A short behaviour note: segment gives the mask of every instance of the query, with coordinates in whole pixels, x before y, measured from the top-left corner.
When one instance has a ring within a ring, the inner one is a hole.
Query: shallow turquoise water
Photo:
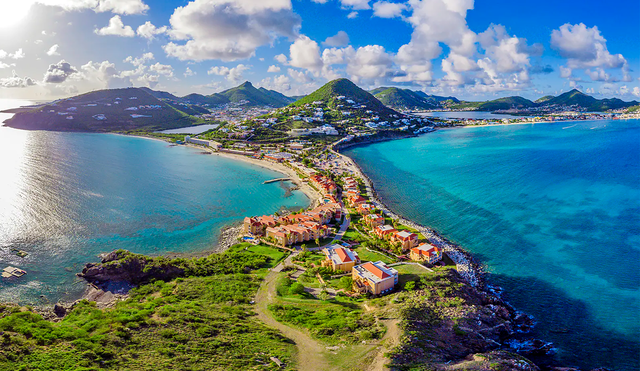
[[[558,356],[565,363],[584,367],[607,366],[619,370],[640,370],[640,141],[640,120],[627,121],[601,121],[447,129],[419,137],[354,148],[345,153],[355,159],[372,179],[381,197],[392,209],[409,218],[433,227],[474,254],[491,272],[490,281],[504,287],[506,299],[520,309],[535,316],[538,324],[534,335],[554,342],[558,348]],[[552,332],[563,328],[571,329],[570,333]]]
[[[10,265],[25,269],[29,273],[20,279],[0,280],[0,301],[14,301],[43,303],[77,298],[85,287],[75,276],[87,262],[96,262],[98,254],[121,248],[139,253],[154,254],[173,252],[194,252],[211,249],[216,242],[221,228],[248,215],[272,213],[283,207],[308,207],[309,199],[297,190],[290,194],[278,183],[262,184],[265,180],[281,177],[280,173],[214,155],[203,155],[200,150],[147,139],[104,134],[60,133],[37,131],[23,131],[2,127],[0,134],[0,269]],[[30,253],[25,259],[11,253],[10,248],[19,248]]]

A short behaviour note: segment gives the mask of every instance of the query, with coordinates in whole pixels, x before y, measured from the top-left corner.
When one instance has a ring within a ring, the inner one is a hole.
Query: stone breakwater
[[[441,236],[433,229],[416,223],[406,219],[390,210],[378,197],[372,182],[369,178],[355,161],[347,156],[335,152],[340,156],[344,156],[363,181],[366,187],[367,195],[373,205],[387,216],[397,221],[402,224],[415,229],[425,236],[431,244],[440,248],[447,254],[456,265],[456,269],[462,277],[474,287],[483,286],[485,282],[484,279],[484,270],[482,266],[476,262],[470,254],[459,246],[449,241],[445,238]]]

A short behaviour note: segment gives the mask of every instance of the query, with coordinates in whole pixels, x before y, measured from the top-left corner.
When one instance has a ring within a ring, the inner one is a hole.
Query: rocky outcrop
[[[77,275],[91,282],[120,281],[124,281],[135,285],[153,280],[169,280],[184,275],[184,269],[171,264],[171,261],[165,261],[131,253],[124,250],[118,250],[107,254],[102,257],[101,263],[96,264],[90,263],[86,265],[82,272]]]
[[[449,369],[448,365],[468,362],[470,357],[478,359],[470,363],[477,365],[487,363],[478,361],[496,357],[502,360],[489,362],[504,364],[504,370],[537,370],[537,365],[522,356],[540,358],[552,353],[552,344],[535,339],[521,339],[535,324],[533,318],[519,312],[500,298],[495,291],[473,287],[455,270],[443,269],[421,279],[415,286],[420,289],[404,297],[400,296],[402,302],[401,317],[406,336],[391,357],[393,365],[399,369],[410,368],[418,364],[429,364],[435,369]],[[526,360],[526,362],[512,362],[507,360]]]

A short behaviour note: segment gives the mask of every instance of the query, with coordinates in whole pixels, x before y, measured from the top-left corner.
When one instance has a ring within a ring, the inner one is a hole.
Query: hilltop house
[[[391,235],[391,243],[398,243],[402,246],[402,250],[410,249],[418,245],[418,236],[417,234],[405,231],[399,231],[401,232],[396,232]]]
[[[381,261],[375,262],[368,262],[364,264],[352,267],[353,290],[360,293],[368,292],[375,295],[385,294],[393,290],[394,286],[398,283],[398,272]]]
[[[345,248],[337,244],[335,244],[327,248],[323,249],[323,252],[326,256],[326,260],[322,262],[322,267],[331,267],[335,271],[350,272],[355,265],[360,263],[360,259],[357,253],[351,249]]]
[[[430,264],[434,264],[442,259],[442,250],[435,246],[425,243],[417,247],[411,249],[409,256],[411,260],[422,262],[426,262]]]

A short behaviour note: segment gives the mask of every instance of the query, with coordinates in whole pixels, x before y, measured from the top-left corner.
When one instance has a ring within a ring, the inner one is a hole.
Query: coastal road
[[[344,218],[343,222],[341,225],[340,229],[334,238],[333,242],[331,243],[335,243],[341,240],[349,227],[351,219],[350,220],[350,215],[346,209],[347,208],[343,208],[342,211]]]

